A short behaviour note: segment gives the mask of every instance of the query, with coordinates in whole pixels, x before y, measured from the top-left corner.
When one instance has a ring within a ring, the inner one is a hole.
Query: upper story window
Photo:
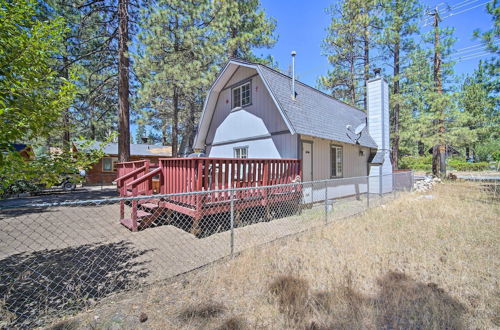
[[[248,146],[244,146],[246,147],[238,147],[234,148],[234,158],[248,158]]]
[[[342,177],[343,171],[343,150],[341,146],[331,145],[331,177],[334,178]]]
[[[243,107],[251,104],[251,83],[250,81],[238,86],[233,88],[232,91],[232,108]]]

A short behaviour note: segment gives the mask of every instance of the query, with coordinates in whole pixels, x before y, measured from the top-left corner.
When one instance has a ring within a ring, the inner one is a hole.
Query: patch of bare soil
[[[244,252],[233,259],[228,259],[161,284],[111,297],[95,305],[93,309],[55,325],[59,329],[89,328],[164,329],[347,329],[357,328],[380,329],[488,329],[500,327],[499,275],[500,271],[500,202],[490,192],[482,189],[480,184],[446,183],[435,186],[429,193],[434,198],[417,198],[419,194],[408,194],[382,207],[369,210],[363,215],[340,221],[319,229]],[[142,313],[147,314],[147,320],[140,322]]]

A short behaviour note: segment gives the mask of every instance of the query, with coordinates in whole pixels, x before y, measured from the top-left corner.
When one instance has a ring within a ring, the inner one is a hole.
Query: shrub
[[[431,171],[432,167],[432,155],[428,155],[426,156],[405,156],[400,158],[399,164],[399,168],[404,169],[408,169],[426,171]]]
[[[455,160],[452,159],[448,161],[448,168],[458,171],[482,171],[490,169],[490,164],[486,162],[469,163],[467,162]]]
[[[41,189],[41,187],[35,183],[31,181],[25,180],[18,180],[13,183],[14,184],[9,185],[5,191],[1,195],[0,193],[0,198],[4,198],[13,195],[15,195],[28,192],[33,193],[39,192]]]
[[[432,171],[432,155],[428,155],[426,156],[405,156],[400,158],[399,167],[402,169],[408,169],[424,171]],[[462,160],[458,158],[447,158],[447,166],[448,170],[463,171],[482,171],[490,169],[490,164],[486,162],[469,163]]]

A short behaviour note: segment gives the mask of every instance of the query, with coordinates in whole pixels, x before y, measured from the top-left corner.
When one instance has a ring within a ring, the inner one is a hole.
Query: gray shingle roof
[[[345,126],[350,125],[354,128],[366,121],[366,113],[356,108],[346,104],[318,90],[300,82],[296,81],[295,87],[297,95],[296,100],[292,100],[291,95],[291,77],[259,64],[260,70],[264,79],[270,87],[271,91],[278,102],[296,133],[348,143],[355,144],[356,140],[352,133],[349,134]],[[378,148],[365,126],[358,141],[360,145],[373,148]]]
[[[146,144],[130,144],[130,152],[131,156],[156,156],[171,157],[171,146],[162,146]],[[105,154],[110,155],[118,155],[118,143],[108,143],[103,150]],[[89,150],[97,150],[102,142],[95,142],[88,147]],[[79,142],[75,142],[75,146],[79,147],[82,144]]]

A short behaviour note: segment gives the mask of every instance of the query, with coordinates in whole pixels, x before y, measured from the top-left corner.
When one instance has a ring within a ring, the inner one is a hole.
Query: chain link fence
[[[52,319],[76,312],[94,304],[100,299],[113,293],[151,284],[195,269],[255,246],[331,223],[362,212],[397,197],[398,193],[411,190],[413,186],[413,172],[401,172],[381,177],[365,177],[347,178],[281,185],[189,193],[34,204],[0,209],[0,327],[32,327],[44,325]],[[128,229],[135,220],[138,231]]]

